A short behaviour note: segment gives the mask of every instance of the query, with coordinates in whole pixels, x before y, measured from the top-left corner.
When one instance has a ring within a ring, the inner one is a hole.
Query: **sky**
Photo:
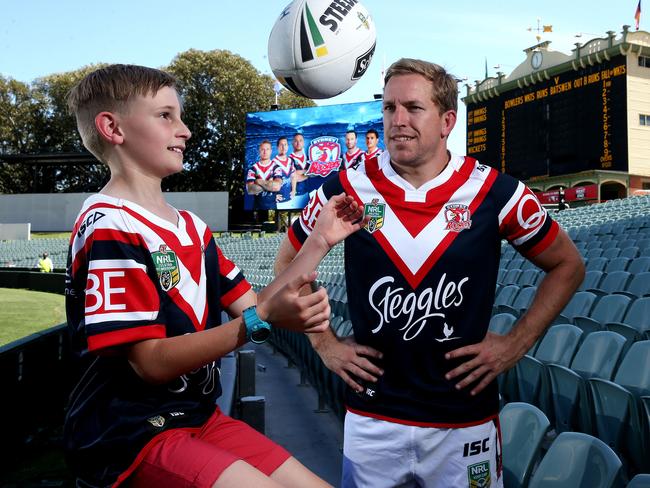
[[[0,0],[0,75],[26,82],[54,73],[70,71],[92,63],[129,63],[160,67],[169,64],[177,54],[190,49],[206,50],[226,49],[250,61],[260,72],[271,74],[267,58],[267,42],[272,26],[289,0],[112,0],[108,2],[84,0]],[[374,58],[366,74],[348,91],[332,99],[317,101],[319,105],[368,101],[383,89],[380,82],[382,69],[401,57],[421,58],[438,63],[463,81],[460,86],[461,97],[467,92],[464,84],[484,79],[486,62],[489,76],[495,76],[498,70],[508,74],[525,60],[524,49],[536,45],[537,26],[552,25],[553,33],[543,33],[542,41],[551,41],[550,49],[570,54],[575,43],[606,36],[608,29],[620,36],[623,25],[633,25],[638,0],[548,0],[533,2],[506,0],[487,2],[460,0],[444,2],[436,0],[362,0],[377,25],[377,45]],[[449,149],[464,155],[466,114],[463,103],[459,101],[458,122],[449,140]],[[650,20],[641,15],[641,29],[650,30]]]

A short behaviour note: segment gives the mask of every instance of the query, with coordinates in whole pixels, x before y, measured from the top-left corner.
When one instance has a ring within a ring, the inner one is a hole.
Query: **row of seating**
[[[599,439],[588,434],[573,432],[562,432],[553,439],[547,451],[543,454],[543,446],[549,436],[550,422],[541,410],[527,403],[513,402],[505,405],[499,414],[502,433],[503,453],[503,485],[508,488],[547,488],[605,488],[626,486],[626,488],[650,488],[650,474],[637,474],[626,484],[626,476],[620,459],[612,449]]]

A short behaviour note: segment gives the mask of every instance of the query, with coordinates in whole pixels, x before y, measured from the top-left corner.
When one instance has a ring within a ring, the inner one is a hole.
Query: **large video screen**
[[[382,101],[365,102],[276,111],[248,113],[246,120],[245,210],[261,209],[294,210],[302,209],[309,200],[309,195],[340,170],[356,166],[368,149],[366,142],[368,131],[377,131],[377,148],[384,150],[382,111]],[[375,137],[372,132],[368,136],[371,148]],[[356,141],[354,136],[350,131],[356,132]]]
[[[616,56],[607,61],[552,76],[548,80],[506,92],[486,101],[467,104],[467,154],[519,179],[525,180],[536,177],[560,175],[600,169],[628,171],[626,92],[626,62],[624,56]]]

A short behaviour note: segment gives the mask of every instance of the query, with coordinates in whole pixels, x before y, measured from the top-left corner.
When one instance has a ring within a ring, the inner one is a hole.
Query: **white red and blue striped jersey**
[[[547,214],[532,192],[520,182],[468,157],[452,156],[446,168],[436,177],[417,189],[396,173],[390,163],[390,155],[386,152],[379,157],[366,161],[354,171],[343,171],[319,188],[289,231],[289,239],[298,250],[310,233],[323,205],[334,195],[344,192],[354,197],[371,219],[366,228],[346,238],[344,250],[348,306],[356,341],[383,352],[382,368],[386,372],[373,387],[375,394],[372,400],[348,390],[346,397],[347,409],[359,414],[410,425],[453,427],[483,423],[498,414],[498,394],[496,381],[473,398],[467,389],[458,392],[454,386],[458,380],[446,381],[445,374],[468,359],[446,360],[443,354],[460,347],[480,342],[486,335],[493,305],[502,239],[507,239],[523,256],[532,257],[546,249],[557,235],[559,227]]]
[[[261,179],[265,181],[270,181],[276,178],[275,173],[275,160],[271,160],[266,164],[262,164],[262,161],[258,161],[250,166],[248,170],[247,175],[246,182],[248,183],[253,182],[257,179]],[[261,193],[272,193],[270,192],[264,191]]]
[[[65,426],[65,437],[70,459],[87,482],[104,486],[113,483],[119,474],[128,467],[142,447],[155,435],[170,428],[201,425],[214,411],[216,398],[221,394],[218,360],[164,385],[149,385],[132,370],[122,348],[134,342],[178,336],[220,326],[221,310],[233,303],[251,288],[238,268],[220,252],[207,225],[190,211],[177,211],[179,224],[175,225],[131,202],[99,194],[87,198],[77,219],[71,236],[66,284],[66,307],[68,324],[76,353],[92,362],[72,394]]]
[[[364,153],[360,148],[356,148],[356,152],[355,150],[351,155],[346,151],[344,154],[344,159],[345,169],[355,168],[359,164],[363,161],[364,157]]]
[[[278,178],[282,179],[281,187],[278,193],[282,196],[284,200],[289,200],[291,191],[291,176],[295,171],[292,158],[286,156],[285,159],[281,159],[277,155],[273,160],[274,166],[274,178]]]
[[[384,152],[381,148],[377,147],[371,152],[367,152],[369,151],[364,152],[363,156],[364,160],[369,160],[373,158],[377,158]]]
[[[293,163],[295,170],[301,170],[303,171],[307,169],[308,165],[308,161],[304,152],[304,151],[299,152],[294,152],[289,156]]]

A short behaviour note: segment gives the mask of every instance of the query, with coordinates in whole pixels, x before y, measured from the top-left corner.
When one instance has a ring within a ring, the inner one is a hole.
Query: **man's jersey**
[[[274,178],[280,178],[282,181],[280,190],[277,195],[281,195],[283,201],[291,200],[291,177],[295,171],[291,157],[286,156],[284,160],[280,159],[278,155],[273,159],[274,167]]]
[[[274,160],[270,160],[268,164],[264,165],[261,160],[251,165],[247,173],[246,183],[255,182],[256,179],[261,179],[265,181],[270,181],[275,178],[274,174],[275,166]],[[276,197],[277,193],[265,190],[262,190],[260,193],[254,196],[255,203],[254,207],[258,209],[274,209],[276,204]]]
[[[299,153],[293,152],[290,156],[296,171],[301,171],[306,172],[309,167],[309,163],[303,150]],[[309,190],[308,183],[308,179],[306,179],[301,181],[297,181],[296,186],[296,195],[301,195],[307,193]]]
[[[355,150],[351,155],[346,151],[344,154],[344,159],[345,169],[356,169],[356,166],[362,161],[364,157],[364,153],[360,148],[356,148],[356,152]]]
[[[384,352],[380,366],[386,371],[376,384],[368,386],[363,396],[348,390],[345,401],[349,410],[359,414],[406,424],[439,427],[476,425],[498,414],[498,393],[496,381],[474,397],[469,394],[470,388],[459,391],[454,388],[459,379],[447,381],[445,374],[469,359],[446,360],[443,354],[460,347],[480,342],[486,334],[491,315],[500,255],[501,239],[506,239],[524,256],[533,257],[547,248],[559,230],[530,190],[520,182],[470,158],[453,156],[441,174],[417,189],[397,174],[391,165],[389,153],[385,153],[378,159],[372,159],[360,165],[356,171],[343,171],[317,191],[290,230],[289,237],[297,250],[310,233],[323,205],[334,195],[344,192],[356,199],[370,220],[364,229],[346,238],[344,251],[348,306],[356,341]]]
[[[373,158],[378,158],[384,151],[378,147],[377,147],[371,152],[367,151],[363,153],[364,162]]]
[[[99,194],[86,199],[74,227],[70,244],[66,284],[66,313],[74,351],[90,365],[71,395],[64,430],[67,453],[76,473],[88,483],[104,486],[112,483],[133,461],[144,445],[154,436],[171,428],[202,425],[215,410],[215,401],[220,395],[219,365],[216,361],[162,385],[148,384],[135,373],[124,354],[124,346],[140,341],[178,336],[219,326],[222,307],[229,306],[251,288],[238,268],[220,252],[206,224],[189,211],[178,211],[178,225],[173,225],[131,202]]]

